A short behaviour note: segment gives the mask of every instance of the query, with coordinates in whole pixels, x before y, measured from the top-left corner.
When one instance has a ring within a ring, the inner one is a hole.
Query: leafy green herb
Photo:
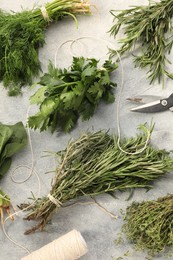
[[[25,146],[27,143],[27,135],[24,127],[22,122],[19,122],[14,125],[5,125],[1,123],[0,124],[0,177],[1,179],[4,175],[9,169],[11,165],[12,160],[12,156]],[[10,210],[11,204],[10,197],[0,189],[0,211],[1,223],[3,223],[3,215],[4,208],[8,214],[13,221],[13,216],[11,216]]]
[[[70,70],[55,68],[50,62],[47,73],[43,75],[39,84],[43,86],[31,97],[31,104],[40,104],[40,110],[36,115],[29,117],[28,124],[30,128],[39,129],[42,131],[47,130],[50,126],[51,132],[55,131],[56,126],[59,126],[62,131],[69,132],[75,125],[80,115],[83,120],[88,120],[94,113],[99,103],[102,99],[111,104],[114,100],[114,96],[111,89],[117,85],[110,80],[110,73],[117,69],[118,66],[110,60],[106,61],[101,68],[98,68],[98,60],[94,59],[86,59],[83,57],[73,57],[73,61]]]
[[[134,243],[136,249],[141,250],[147,249],[150,256],[154,256],[161,252],[164,252],[167,247],[172,248],[173,250],[173,195],[171,194],[153,201],[134,202],[127,208],[125,218],[124,217],[125,223],[123,226],[123,230],[127,236],[130,241]]]
[[[90,5],[88,1],[72,0],[56,0],[52,2],[45,5],[46,10],[48,17],[44,18],[40,8],[35,9],[27,11],[23,11],[19,13],[8,13],[0,10],[0,80],[3,80],[4,86],[8,88],[10,95],[17,95],[21,92],[21,87],[27,84],[32,84],[33,77],[37,76],[41,69],[41,66],[38,55],[38,48],[43,46],[45,42],[45,31],[51,22],[57,21],[68,15],[74,18],[77,24],[75,14],[86,14],[90,13]]]
[[[148,6],[137,6],[130,9],[124,10],[117,14],[115,10],[111,12],[114,17],[115,23],[110,30],[111,35],[116,36],[122,26],[126,37],[120,40],[121,46],[118,52],[121,56],[125,53],[130,51],[139,50],[139,54],[134,54],[134,59],[135,65],[141,68],[148,67],[148,71],[149,77],[151,83],[158,79],[159,83],[162,80],[163,85],[165,76],[173,79],[173,74],[168,71],[167,65],[171,62],[168,60],[168,56],[172,48],[173,40],[172,15],[173,17],[173,0],[163,0],[156,3],[149,4]],[[111,50],[111,55],[117,55],[117,52],[115,50]]]
[[[63,204],[69,200],[84,195],[96,195],[106,192],[110,192],[118,190],[124,190],[130,188],[144,187],[148,188],[152,187],[151,182],[169,171],[173,169],[173,159],[169,157],[169,153],[163,150],[157,150],[149,144],[142,153],[134,155],[130,154],[126,154],[119,150],[117,142],[117,137],[113,135],[109,135],[108,132],[99,131],[94,133],[84,133],[76,140],[71,140],[67,145],[66,149],[57,153],[59,163],[53,183],[54,183],[49,195],[39,199],[35,203],[31,203],[29,208],[25,209],[30,211],[26,217],[27,220],[36,220],[40,222],[37,225],[26,232],[28,234],[38,229],[43,229],[50,218],[56,207],[63,207]],[[140,126],[140,128],[144,132],[139,134],[134,138],[120,140],[122,148],[132,153],[142,148],[145,143],[148,136],[154,127],[148,128],[144,125]],[[26,208],[27,204],[21,204],[20,208]]]
[[[1,123],[0,124],[0,178],[2,178],[6,172],[7,172],[11,165],[12,160],[12,156],[25,146],[27,143],[27,136],[26,131],[24,127],[22,122],[19,122],[14,125],[5,125]]]

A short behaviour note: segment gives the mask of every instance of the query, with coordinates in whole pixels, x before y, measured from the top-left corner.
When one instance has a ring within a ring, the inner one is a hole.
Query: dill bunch
[[[154,256],[160,253],[165,251],[168,246],[168,248],[173,247],[173,194],[168,195],[157,199],[152,201],[134,202],[127,208],[124,219],[125,219],[125,223],[123,226],[123,230],[126,235],[131,242],[135,244],[135,249],[142,250],[147,249],[150,256]]]
[[[118,51],[119,54],[122,55],[131,51],[140,51],[134,54],[134,60],[135,66],[142,68],[149,68],[147,73],[151,83],[153,83],[156,79],[164,85],[164,81],[165,77],[173,78],[173,74],[169,72],[168,66],[170,62],[168,58],[172,48],[173,40],[173,29],[172,25],[173,7],[173,0],[163,0],[156,3],[149,4],[148,6],[136,6],[130,9],[124,10],[117,14],[116,11],[111,11],[111,13],[114,17],[114,21],[115,23],[110,30],[110,34],[115,37],[119,31],[122,26],[124,31],[125,37],[119,40],[121,45]],[[118,53],[114,50],[110,50],[112,56]]]
[[[101,131],[93,133],[90,132],[82,134],[77,140],[71,140],[68,144],[65,150],[57,152],[57,154],[59,161],[52,187],[49,195],[39,199],[33,204],[21,204],[19,208],[30,210],[24,219],[40,221],[34,227],[26,231],[26,235],[39,229],[43,229],[57,207],[58,208],[63,207],[64,203],[72,199],[85,195],[89,196],[92,195],[94,196],[102,193],[141,187],[146,188],[151,188],[152,186],[151,182],[169,171],[173,169],[173,161],[169,156],[168,152],[156,149],[149,144],[143,152],[135,155],[123,153],[118,147],[117,141],[117,137],[106,132]],[[143,132],[139,134],[134,138],[125,139],[121,140],[121,147],[125,150],[132,153],[144,146],[149,134],[150,136],[153,126],[148,128],[144,125],[140,126],[140,128]]]
[[[17,13],[8,13],[4,11],[0,10],[0,80],[3,81],[4,85],[9,91],[9,95],[18,95],[21,91],[21,87],[28,84],[31,84],[33,77],[37,76],[41,70],[41,66],[38,54],[38,49],[44,45],[45,41],[45,32],[48,26],[53,22],[59,21],[59,20],[68,15],[73,17],[77,24],[77,21],[75,15],[78,14],[91,14],[90,5],[87,1],[75,0],[54,0],[54,1],[45,5],[46,13],[45,17],[43,17],[43,12],[38,8],[32,10],[24,11]]]

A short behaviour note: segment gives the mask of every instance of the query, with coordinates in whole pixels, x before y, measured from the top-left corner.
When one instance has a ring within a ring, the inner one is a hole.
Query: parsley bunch
[[[66,133],[70,131],[75,125],[80,115],[83,120],[88,120],[94,113],[99,103],[102,99],[111,104],[114,100],[114,96],[111,90],[117,85],[110,80],[110,73],[117,69],[118,65],[109,60],[105,61],[101,68],[98,68],[98,63],[99,61],[93,58],[89,59],[85,59],[84,57],[73,57],[72,65],[69,70],[65,69],[56,68],[50,63],[48,67],[48,72],[41,77],[40,85],[42,85],[30,99],[32,104],[38,104],[40,110],[36,115],[29,117],[28,124],[30,128],[39,129],[42,131],[47,130],[50,126],[51,132],[54,132],[57,126]]]
[[[38,50],[41,47],[45,44],[45,32],[49,25],[53,22],[59,21],[66,16],[71,16],[77,24],[76,14],[91,14],[89,1],[73,0],[55,0],[45,5],[46,15],[44,18],[40,8],[36,8],[32,10],[25,10],[21,12],[14,13],[10,13],[0,10],[0,80],[3,81],[4,85],[9,91],[9,95],[18,95],[21,91],[21,87],[32,83],[33,78],[38,75],[41,69],[41,64],[39,59]]]

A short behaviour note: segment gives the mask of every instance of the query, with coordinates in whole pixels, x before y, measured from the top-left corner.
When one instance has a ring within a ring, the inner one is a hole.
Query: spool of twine
[[[37,250],[33,252],[27,256],[24,257],[20,260],[69,260],[73,260],[78,259],[82,256],[87,253],[87,245],[84,239],[80,233],[76,230],[73,230],[68,233],[64,235],[50,243]]]

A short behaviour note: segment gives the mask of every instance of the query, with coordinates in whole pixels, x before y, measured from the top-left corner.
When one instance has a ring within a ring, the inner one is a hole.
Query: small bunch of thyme
[[[149,4],[148,6],[137,6],[130,9],[124,10],[117,14],[116,15],[116,11],[110,11],[114,18],[115,23],[110,30],[111,35],[116,36],[122,26],[124,30],[125,37],[119,41],[121,46],[118,52],[121,56],[125,53],[130,51],[139,50],[139,54],[134,54],[134,61],[135,65],[141,68],[149,67],[148,71],[150,83],[153,83],[157,78],[160,83],[161,79],[164,86],[164,81],[165,75],[173,80],[173,74],[169,72],[167,66],[170,62],[167,57],[170,53],[172,48],[173,40],[173,29],[172,25],[173,7],[173,0],[163,0],[156,3]],[[110,50],[112,55],[116,55],[118,51]]]
[[[43,229],[57,207],[62,207],[65,202],[83,195],[97,195],[102,193],[139,187],[148,188],[152,187],[151,181],[163,175],[168,171],[173,170],[173,160],[169,157],[169,153],[163,150],[157,150],[149,144],[142,153],[134,155],[130,154],[126,154],[119,150],[116,136],[108,134],[108,132],[100,131],[93,133],[90,132],[82,134],[77,140],[71,140],[68,144],[65,150],[58,152],[57,155],[60,160],[52,187],[49,195],[39,199],[33,204],[21,204],[19,208],[30,210],[25,219],[28,220],[36,220],[40,222],[31,229],[27,230],[25,234],[28,234],[39,229]],[[147,128],[144,124],[140,127],[144,132],[139,134],[134,138],[125,139],[121,140],[121,147],[125,150],[131,153],[135,152],[143,147],[149,134],[151,134],[152,128]]]
[[[89,1],[73,0],[54,0],[54,1],[45,5],[44,14],[41,8],[37,8],[32,10],[28,10],[17,13],[8,13],[0,9],[0,80],[3,81],[4,85],[9,91],[9,95],[18,95],[21,91],[21,87],[32,83],[33,77],[37,76],[41,69],[41,65],[38,54],[38,49],[44,45],[45,41],[45,32],[50,23],[58,21],[65,16],[71,16],[77,23],[76,14],[91,14]]]
[[[124,218],[125,222],[123,226],[123,231],[127,236],[130,241],[135,244],[135,248],[138,250],[142,250],[147,249],[150,256],[156,256],[157,254],[165,251],[167,247],[173,247],[173,194],[168,195],[160,198],[156,200],[150,201],[144,201],[140,203],[134,202],[127,208],[126,213]]]

